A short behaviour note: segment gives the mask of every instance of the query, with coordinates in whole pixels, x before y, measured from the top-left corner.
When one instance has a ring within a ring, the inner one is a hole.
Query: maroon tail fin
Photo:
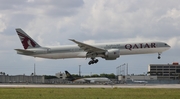
[[[29,36],[21,29],[17,28],[19,29],[16,29],[16,31],[24,48],[24,49],[37,48],[41,46],[37,43]]]

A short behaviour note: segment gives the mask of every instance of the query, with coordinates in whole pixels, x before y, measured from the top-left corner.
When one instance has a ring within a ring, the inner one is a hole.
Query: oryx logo
[[[66,76],[69,77],[70,77],[70,75],[67,71]]]
[[[22,43],[24,47],[24,49],[35,47],[36,44],[28,37],[25,35],[17,31],[17,32]]]

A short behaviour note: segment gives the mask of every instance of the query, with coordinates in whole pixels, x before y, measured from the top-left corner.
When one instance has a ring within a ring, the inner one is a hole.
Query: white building
[[[180,67],[179,63],[175,63],[171,64],[150,64],[148,67],[148,74],[151,76],[157,76],[158,79],[161,80],[159,79],[165,80],[166,78],[166,80],[170,79],[175,80],[179,79],[180,75]]]
[[[127,75],[129,76],[118,76],[118,79],[119,81],[124,80],[125,81],[134,79],[132,80],[157,80],[157,76],[146,76],[148,75],[141,76],[135,75],[131,76]]]
[[[60,73],[57,73],[55,74],[57,78],[64,79],[66,79],[66,74],[64,73],[58,72]]]
[[[8,76],[10,75],[0,75],[0,83],[44,83],[44,76],[37,76],[39,75],[34,76],[20,75]]]

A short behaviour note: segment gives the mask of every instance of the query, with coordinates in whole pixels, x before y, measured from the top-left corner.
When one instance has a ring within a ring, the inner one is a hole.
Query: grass
[[[140,88],[134,89],[136,88],[116,88],[112,89],[108,88],[70,88],[32,88],[0,88],[0,99],[179,99],[180,97],[180,89],[156,89]]]

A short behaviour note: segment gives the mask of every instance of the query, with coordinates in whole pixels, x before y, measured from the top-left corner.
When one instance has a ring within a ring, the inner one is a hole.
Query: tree
[[[47,75],[43,76],[46,78],[44,79],[53,79],[58,77],[55,76]]]
[[[97,74],[93,74],[93,75],[90,76],[92,77],[101,77]]]

